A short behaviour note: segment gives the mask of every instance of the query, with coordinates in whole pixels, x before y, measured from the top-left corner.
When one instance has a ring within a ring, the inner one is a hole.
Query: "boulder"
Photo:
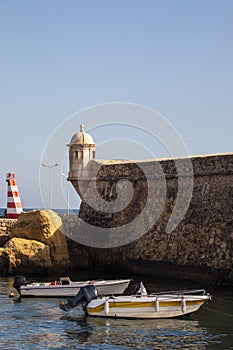
[[[4,248],[0,248],[0,273],[5,275],[10,273],[19,274],[27,272],[29,274],[35,274],[47,272],[52,268],[52,262],[50,254],[50,247],[43,243],[34,240],[30,240],[21,238],[13,238],[7,242]]]
[[[9,235],[9,239],[1,249],[0,247],[0,274],[6,275],[11,274],[31,274],[38,275],[56,273],[63,271],[70,267],[70,260],[66,237],[62,231],[62,222],[60,216],[54,212],[49,210],[33,210],[33,211],[20,214]]]
[[[9,239],[9,235],[7,234],[0,234],[0,247],[3,247]]]
[[[9,258],[8,253],[4,248],[0,248],[0,273],[1,275],[5,275],[9,274]]]
[[[50,210],[33,210],[33,211],[22,213],[19,217],[17,221],[11,230],[10,239],[17,238],[21,238],[35,241],[40,242],[50,247],[51,261],[55,268],[56,265],[60,267],[69,266],[70,260],[67,244],[66,237],[62,231],[62,220],[58,214]]]

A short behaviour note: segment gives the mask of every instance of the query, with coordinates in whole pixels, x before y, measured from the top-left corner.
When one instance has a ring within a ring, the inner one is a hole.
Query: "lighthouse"
[[[16,179],[15,181],[15,174],[11,172],[10,172],[6,174],[6,181],[8,186],[7,189],[7,205],[6,216],[7,218],[16,219],[18,218],[19,214],[21,214],[23,210],[22,209],[21,201],[19,195]]]

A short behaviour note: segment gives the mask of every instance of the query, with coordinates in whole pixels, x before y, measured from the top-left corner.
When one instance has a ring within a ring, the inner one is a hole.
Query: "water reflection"
[[[196,318],[200,320],[200,324],[205,326],[213,335],[213,339],[207,348],[212,350],[217,349],[233,349],[233,308],[232,291],[226,291],[222,290],[213,292],[212,301],[206,305],[202,307],[199,313],[196,314]]]
[[[146,320],[109,319],[105,318],[79,317],[63,316],[67,321],[73,323],[66,330],[68,336],[76,339],[81,344],[94,344],[104,348],[104,345],[120,346],[124,348],[143,349],[206,349],[210,341],[215,342],[222,335],[212,335],[206,328],[202,326],[198,320],[188,319]]]

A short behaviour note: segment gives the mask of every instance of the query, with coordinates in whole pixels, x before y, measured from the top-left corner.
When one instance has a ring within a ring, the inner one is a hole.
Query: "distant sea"
[[[65,209],[52,209],[52,210],[60,215],[67,214],[67,210]],[[24,213],[25,212],[28,212],[36,209],[40,210],[41,209],[46,209],[44,208],[23,208]],[[77,209],[69,209],[69,214],[78,214],[79,212],[79,210]],[[6,208],[0,208],[0,218],[4,218],[5,217],[4,213]]]

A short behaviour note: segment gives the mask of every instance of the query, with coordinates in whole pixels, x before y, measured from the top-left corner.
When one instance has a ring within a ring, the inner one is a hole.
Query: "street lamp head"
[[[56,163],[52,165],[47,165],[46,163],[42,163],[42,166],[50,168],[52,168],[59,165],[60,164]]]

